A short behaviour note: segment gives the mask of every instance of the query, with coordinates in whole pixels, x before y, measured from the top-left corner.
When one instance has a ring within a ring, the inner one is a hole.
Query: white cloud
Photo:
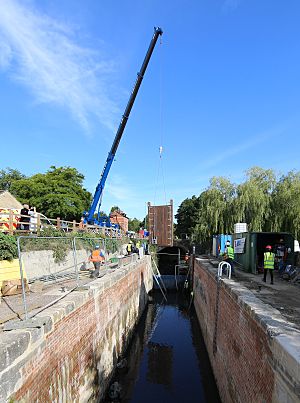
[[[253,136],[237,136],[231,138],[229,142],[224,142],[225,151],[221,152],[218,151],[211,156],[213,157],[208,160],[204,161],[200,165],[202,169],[206,169],[211,168],[218,165],[225,160],[236,155],[245,153],[247,150],[257,146],[272,137],[284,134],[285,128],[281,127],[276,129],[271,129],[260,133]],[[241,138],[246,137],[250,138],[246,142],[238,143],[239,139],[243,139]]]
[[[76,121],[88,132],[90,128],[90,119],[95,116],[102,124],[112,130],[115,130],[116,115],[119,111],[116,105],[108,95],[108,91],[110,75],[114,69],[114,63],[101,60],[100,55],[94,51],[80,46],[75,41],[75,34],[70,26],[58,22],[38,12],[33,8],[32,3],[22,3],[16,0],[6,0],[1,2],[0,23],[0,67],[9,71],[11,78],[18,81],[31,90],[36,100],[40,103],[50,103],[68,110]]]

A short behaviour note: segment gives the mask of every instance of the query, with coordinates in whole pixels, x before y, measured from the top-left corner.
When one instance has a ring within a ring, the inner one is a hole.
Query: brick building
[[[110,219],[111,223],[116,224],[118,224],[123,231],[126,232],[128,231],[128,219],[125,213],[120,210],[114,210],[110,215]]]

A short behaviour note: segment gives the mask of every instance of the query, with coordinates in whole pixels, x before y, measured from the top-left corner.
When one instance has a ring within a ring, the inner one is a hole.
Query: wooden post
[[[57,217],[57,229],[60,229],[61,227],[61,222],[60,217]]]
[[[9,234],[12,235],[13,235],[14,231],[13,224],[13,214],[12,210],[9,210]]]
[[[38,235],[40,234],[41,224],[41,222],[40,213],[37,213],[37,228],[36,230]]]
[[[73,220],[73,230],[75,233],[76,229],[76,220]]]

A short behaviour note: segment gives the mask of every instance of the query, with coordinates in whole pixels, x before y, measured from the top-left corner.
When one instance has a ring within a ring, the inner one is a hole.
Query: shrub
[[[7,235],[0,233],[0,260],[13,260],[13,259],[18,257],[17,246],[17,242],[15,237],[10,235]]]

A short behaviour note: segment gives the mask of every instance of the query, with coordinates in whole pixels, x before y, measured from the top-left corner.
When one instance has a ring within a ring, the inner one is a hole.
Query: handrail
[[[23,233],[27,234],[34,233],[38,234],[46,228],[51,228],[64,231],[65,232],[91,232],[98,233],[111,238],[120,238],[128,236],[122,229],[118,229],[111,227],[104,227],[97,225],[85,224],[81,221],[76,223],[76,220],[70,221],[62,219],[58,216],[56,219],[48,218],[37,212],[33,215],[22,215],[12,211],[17,209],[0,208],[0,233],[7,233],[11,235]],[[28,220],[24,221],[24,216]],[[147,238],[140,238],[142,239],[148,239]]]
[[[222,276],[223,272],[223,266],[227,266],[224,268],[226,269],[226,273],[229,279],[231,279],[231,266],[228,262],[224,261],[221,261],[218,266],[218,269],[217,276],[219,280]]]
[[[20,233],[39,233],[46,228],[51,228],[68,232],[92,232],[101,233],[105,236],[117,238],[125,237],[125,233],[124,230],[107,227],[101,227],[98,225],[94,225],[82,224],[82,222],[63,220],[59,218],[55,219],[48,218],[39,213],[37,213],[33,216],[16,213],[12,211],[14,209],[6,209],[2,208],[0,211],[0,232],[8,233],[12,235]]]

